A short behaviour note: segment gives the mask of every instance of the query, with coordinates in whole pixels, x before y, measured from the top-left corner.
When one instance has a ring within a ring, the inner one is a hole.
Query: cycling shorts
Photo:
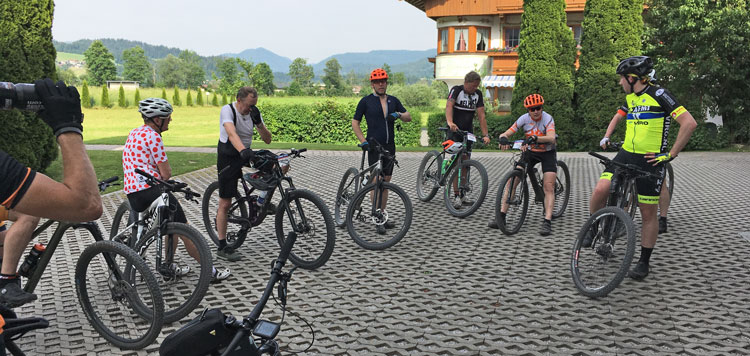
[[[612,161],[637,165],[642,170],[652,173],[657,174],[659,178],[647,176],[648,177],[641,177],[636,179],[636,185],[638,196],[638,202],[645,204],[658,204],[662,184],[665,171],[663,165],[654,166],[646,160],[645,155],[632,153],[621,149]],[[605,169],[600,178],[601,179],[611,180],[614,170],[617,167],[613,165]]]
[[[385,176],[392,176],[393,170],[395,165],[393,159],[388,158],[384,158],[383,163],[383,172]],[[380,154],[375,151],[371,149],[368,153],[368,161],[370,166],[378,162]],[[394,158],[396,151],[395,147],[395,143],[391,143],[383,146]]]
[[[154,186],[140,191],[128,194],[127,195],[132,211],[138,212],[142,212],[148,209],[153,202],[159,197],[161,196],[161,190],[157,187]],[[187,220],[184,211],[176,197],[170,192],[169,194],[169,209],[174,212],[174,222],[187,223]],[[134,217],[133,213],[130,217]]]
[[[240,179],[242,175],[242,170],[243,164],[238,154],[237,156],[222,154],[220,151],[217,156],[217,167],[219,187],[219,197],[230,199],[238,195],[238,179]]]
[[[556,150],[551,151],[538,152],[532,151],[529,152],[530,156],[530,160],[529,162],[530,166],[529,168],[533,167],[537,163],[541,162],[542,166],[542,173],[551,172],[557,173],[557,167]]]

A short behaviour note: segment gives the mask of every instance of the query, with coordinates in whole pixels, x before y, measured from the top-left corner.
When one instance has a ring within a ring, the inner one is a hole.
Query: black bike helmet
[[[615,72],[620,75],[627,75],[632,74],[640,78],[647,77],[653,68],[653,62],[650,57],[646,56],[635,56],[624,59],[620,62]]]
[[[278,159],[277,155],[267,150],[260,150],[255,152],[255,156],[253,160],[253,167],[257,169],[263,173],[269,173]]]

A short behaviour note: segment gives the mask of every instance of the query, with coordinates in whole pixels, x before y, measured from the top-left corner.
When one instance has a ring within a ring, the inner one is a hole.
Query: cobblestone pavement
[[[315,271],[298,270],[290,283],[289,308],[313,324],[316,342],[304,355],[554,355],[675,354],[706,355],[750,354],[750,228],[747,224],[750,211],[750,155],[743,153],[684,153],[674,162],[676,185],[669,220],[669,233],[661,235],[653,256],[651,275],[641,283],[627,279],[606,298],[595,300],[579,295],[571,280],[569,266],[573,238],[587,216],[588,198],[602,168],[596,160],[582,153],[560,153],[571,169],[572,199],[564,216],[553,222],[553,234],[544,238],[537,234],[542,218],[541,206],[532,205],[525,225],[517,235],[509,237],[487,228],[500,178],[510,167],[508,153],[478,153],[474,156],[488,168],[490,187],[485,203],[475,214],[462,220],[448,215],[440,195],[426,204],[415,196],[415,175],[423,153],[400,153],[394,181],[409,193],[414,207],[414,220],[406,237],[397,245],[385,251],[368,251],[358,247],[343,229],[338,229],[335,250],[327,264]],[[73,273],[78,253],[91,241],[80,241],[72,236],[62,243],[37,290],[39,300],[18,310],[21,316],[40,315],[50,320],[50,328],[28,334],[20,344],[31,355],[157,355],[158,343],[181,324],[166,325],[157,343],[144,350],[128,353],[112,347],[94,332],[81,312],[73,285]],[[211,287],[202,306],[220,307],[237,315],[247,315],[258,298],[268,277],[270,261],[279,251],[270,222],[266,220],[240,249],[245,258],[237,263],[218,262],[233,269],[232,278]],[[358,152],[310,152],[305,159],[293,160],[291,173],[298,187],[310,189],[322,197],[332,211],[335,191],[346,167],[359,165]],[[288,315],[279,337],[285,351],[304,349],[312,339],[311,331],[296,317]],[[215,167],[180,176],[200,193],[215,177]],[[104,196],[105,212],[99,222],[103,231],[109,231],[111,218],[124,195],[118,192]],[[203,231],[198,205],[182,202],[193,225]],[[269,303],[265,316],[278,318],[281,310]]]

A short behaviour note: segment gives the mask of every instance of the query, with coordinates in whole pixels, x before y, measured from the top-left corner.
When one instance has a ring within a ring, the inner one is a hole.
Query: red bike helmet
[[[544,104],[544,100],[542,96],[539,94],[535,94],[528,95],[524,100],[524,105],[527,109],[528,108],[539,106]]]
[[[376,68],[378,69],[373,70],[370,75],[370,80],[372,81],[377,80],[388,79],[388,75],[386,71],[381,68]]]

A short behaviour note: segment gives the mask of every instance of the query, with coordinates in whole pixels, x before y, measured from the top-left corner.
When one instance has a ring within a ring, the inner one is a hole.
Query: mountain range
[[[435,56],[436,48],[428,50],[376,50],[364,53],[348,53],[334,54],[316,63],[307,63],[312,65],[316,76],[322,76],[327,61],[334,58],[338,61],[342,68],[340,72],[343,76],[351,72],[358,76],[364,75],[373,69],[388,64],[393,72],[403,72],[409,82],[423,78],[431,78],[433,74],[433,66],[426,58]],[[200,56],[208,76],[216,67],[216,60],[222,57],[232,57],[241,58],[257,64],[263,62],[268,64],[278,79],[288,78],[286,74],[292,59],[277,54],[260,46],[259,48],[247,49],[237,53],[225,53],[218,56]],[[146,56],[154,60],[163,58],[170,54],[177,56],[183,49],[158,45],[152,45],[147,43],[122,39],[114,39],[104,38],[102,42],[112,53],[117,63],[121,63],[122,51],[137,46],[143,48]],[[72,42],[65,42],[53,41],[56,51],[83,54],[93,41],[89,39],[84,39]]]

